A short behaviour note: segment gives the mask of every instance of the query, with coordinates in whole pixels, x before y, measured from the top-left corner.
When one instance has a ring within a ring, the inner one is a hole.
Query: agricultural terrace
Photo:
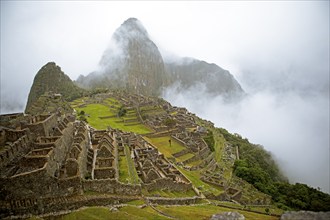
[[[121,117],[117,116],[120,109],[121,105],[118,101],[113,98],[109,98],[102,101],[98,103],[94,103],[88,98],[81,98],[71,102],[71,106],[76,110],[79,115],[82,111],[85,113],[85,117],[90,125],[95,128],[101,130],[105,129],[109,126],[113,128],[123,130],[121,131],[133,132],[139,134],[144,134],[152,132],[152,130],[148,128],[144,125],[139,122],[137,118],[136,111],[135,109],[128,109],[125,115]]]
[[[130,156],[130,150],[128,146],[124,146],[124,149],[125,155],[120,156],[119,165],[119,179],[121,182],[135,184],[139,184],[140,182],[140,180],[137,174],[134,164],[134,162]]]
[[[200,179],[201,175],[202,172],[200,170],[190,171],[184,169],[178,166],[175,167],[190,180],[194,186],[198,188],[201,192],[206,194],[211,193],[215,195],[215,196],[219,195],[225,191],[220,187],[207,183],[204,182]]]
[[[186,149],[182,144],[176,141],[176,140],[169,136],[164,136],[164,137],[146,138],[145,139],[149,142],[156,146],[158,150],[162,153],[168,158],[170,158],[174,156],[172,155]],[[170,141],[171,139],[171,147],[170,144],[169,139]]]
[[[224,212],[232,212],[236,210],[232,208],[221,207],[216,205],[210,204],[202,204],[191,206],[169,206],[157,205],[156,207],[152,208],[148,206],[142,209],[134,204],[129,204],[126,206],[120,207],[117,211],[113,212],[107,207],[89,207],[78,210],[66,215],[58,216],[52,218],[58,220],[88,219],[102,220],[103,219],[119,219],[117,220],[126,219],[153,219],[157,220],[166,219],[170,219],[165,216],[171,216],[171,218],[178,219],[189,220],[194,219],[198,220],[204,219],[208,219],[214,214]],[[241,210],[237,210],[240,213],[244,215],[246,220],[273,220],[278,219],[278,217],[246,211]],[[139,200],[137,205],[141,205]],[[38,218],[29,218],[32,219],[40,219]]]

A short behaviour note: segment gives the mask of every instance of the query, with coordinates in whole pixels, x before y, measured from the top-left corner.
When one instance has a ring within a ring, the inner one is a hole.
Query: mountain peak
[[[116,88],[123,88],[135,93],[147,95],[159,95],[164,82],[164,77],[165,73],[163,59],[155,43],[150,39],[146,30],[140,21],[135,18],[129,18],[118,27],[112,37],[109,45],[102,57],[100,61],[100,69],[97,81],[103,82],[108,82],[109,87]]]
[[[121,37],[126,37],[131,39],[140,36],[144,36],[145,38],[149,38],[148,33],[147,31],[141,22],[136,18],[130,18],[128,19],[122,23],[122,25],[116,30],[115,35],[119,35]]]
[[[33,113],[33,105],[38,99],[41,96],[47,92],[61,93],[66,100],[71,100],[75,98],[80,96],[83,92],[83,90],[77,87],[72,81],[61,69],[55,62],[49,62],[43,66],[38,72],[35,77],[28,98],[28,100],[25,111],[27,113]]]

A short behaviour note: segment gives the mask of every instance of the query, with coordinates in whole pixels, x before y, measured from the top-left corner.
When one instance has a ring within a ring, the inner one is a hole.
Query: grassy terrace
[[[201,205],[197,206],[175,206],[177,207],[171,206],[157,206],[157,209],[177,219],[189,220],[194,219],[209,219],[213,214],[217,213],[233,211],[233,209],[226,208],[213,205]],[[240,213],[244,215],[246,220],[274,220],[279,218],[277,217],[269,216],[246,211],[243,211],[239,210],[239,214]]]
[[[152,132],[151,130],[142,124],[125,124],[123,119],[136,119],[136,115],[133,110],[129,110],[126,118],[120,118],[116,116],[116,112],[120,105],[119,102],[114,99],[110,98],[106,99],[103,104],[89,104],[84,107],[79,108],[80,105],[85,103],[82,98],[81,98],[71,102],[71,105],[77,112],[84,111],[87,117],[86,117],[89,124],[95,128],[100,130],[105,129],[109,126],[115,128],[125,131],[134,132],[140,134],[144,134]],[[111,117],[109,118],[101,119],[100,117]],[[108,107],[113,105],[113,108]]]
[[[179,162],[182,162],[193,157],[195,155],[191,153],[186,153],[188,154],[185,154],[175,159]]]
[[[134,161],[131,159],[130,154],[130,150],[128,146],[124,146],[125,154],[124,156],[120,156],[119,163],[119,181],[125,183],[137,184],[140,183],[140,180],[138,176],[134,165]]]
[[[140,182],[140,180],[136,171],[135,167],[134,162],[131,157],[130,154],[130,150],[128,146],[126,146],[124,147],[126,158],[128,171],[130,179],[130,183],[135,184],[141,183]]]
[[[131,179],[128,172],[128,164],[126,158],[126,156],[120,156],[119,159],[119,181],[125,183],[132,182],[130,181]]]
[[[190,163],[189,163],[185,165],[192,166],[196,166],[200,165],[203,161],[201,160],[196,160],[198,161],[194,161]]]
[[[190,197],[197,196],[195,192],[192,189],[186,192],[171,191],[167,190],[156,190],[149,192],[145,190],[143,192],[144,195],[147,196],[153,197],[154,196],[159,196],[169,198],[175,198]]]
[[[51,219],[62,220],[89,219],[95,220],[108,219],[114,219],[118,220],[125,219],[138,219],[153,219],[157,220],[165,219],[169,219],[148,206],[142,209],[136,207],[134,201],[134,204],[118,208],[118,211],[112,213],[108,207],[92,207],[84,208],[63,216],[58,216]],[[185,220],[198,219],[196,220],[208,219],[214,214],[223,212],[236,211],[235,209],[233,209],[206,204],[200,204],[193,206],[165,206],[159,205],[155,207],[158,210],[165,214],[175,218],[176,219],[181,219]],[[246,220],[274,220],[279,218],[277,217],[245,211],[237,210],[238,212],[244,215]],[[136,203],[136,205],[140,205],[143,201]],[[32,219],[40,219],[42,218],[33,217]]]
[[[183,145],[175,140],[169,136],[164,136],[166,137],[148,138],[146,138],[147,140],[157,147],[159,151],[165,155],[167,157],[173,157],[172,155],[185,149],[186,149]],[[169,144],[169,140],[171,140],[171,147]]]
[[[150,207],[147,207],[143,209],[133,206],[127,206],[121,208],[116,212],[111,212],[109,208],[105,207],[90,207],[79,210],[71,213],[67,215],[57,217],[54,219],[61,220],[68,220],[85,219],[94,220],[107,219],[122,220],[133,219],[131,220],[150,219],[160,220],[164,219],[168,220],[169,219],[165,217],[160,215],[154,210]]]
[[[218,195],[222,193],[224,190],[219,187],[206,183],[201,180],[200,181],[201,171],[195,170],[197,171],[188,171],[180,167],[176,166],[176,168],[182,172],[192,183],[196,188],[200,187],[201,189],[200,191],[203,193],[213,193],[214,195]]]

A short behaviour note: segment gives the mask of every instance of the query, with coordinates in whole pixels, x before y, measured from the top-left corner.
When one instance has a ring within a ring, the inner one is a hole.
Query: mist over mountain
[[[100,61],[100,70],[86,77],[80,76],[76,82],[87,88],[98,87],[124,88],[131,92],[133,91],[140,94],[159,95],[160,89],[165,83],[165,75],[163,59],[157,47],[150,39],[146,30],[137,18],[129,18],[117,29],[113,35],[109,46],[104,53]]]
[[[204,61],[199,60],[192,58],[180,58],[177,60],[165,60],[165,66],[166,72],[171,80],[171,84],[170,88],[175,88],[176,92],[181,92],[194,87],[198,86],[205,87],[205,92],[211,95],[221,95],[230,97],[239,96],[243,94],[244,92],[240,85],[230,73],[229,71],[223,69],[215,64],[211,64]]]
[[[240,85],[228,71],[223,69],[215,64],[212,64],[192,58],[181,58],[177,60],[164,60],[156,45],[150,38],[146,30],[138,19],[134,18],[129,18],[116,30],[111,39],[110,45],[104,53],[100,61],[100,69],[86,76],[79,76],[77,80],[78,84],[85,88],[107,87],[114,88],[123,88],[128,91],[146,95],[160,95],[167,88],[177,87],[176,89],[182,91],[192,87],[200,85],[206,87],[208,93],[216,95],[222,94],[228,97],[241,96],[244,92]]]

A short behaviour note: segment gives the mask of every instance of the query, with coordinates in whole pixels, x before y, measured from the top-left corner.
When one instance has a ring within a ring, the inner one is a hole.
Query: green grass
[[[147,196],[159,196],[169,198],[174,198],[191,197],[196,196],[196,194],[192,189],[186,192],[171,191],[167,190],[156,190],[149,192],[144,192],[144,195]]]
[[[126,156],[120,156],[119,163],[119,181],[125,183],[132,182],[130,181],[131,179],[129,175],[128,168],[128,164],[126,158]]]
[[[74,107],[78,113],[79,112],[83,110],[88,117],[86,117],[89,124],[93,127],[100,130],[105,129],[109,126],[113,128],[116,128],[121,130],[126,131],[132,132],[140,134],[144,134],[152,132],[149,128],[142,124],[131,125],[127,126],[123,123],[121,118],[115,117],[103,119],[98,118],[100,117],[109,116],[113,116],[117,115],[114,112],[110,111],[110,108],[102,104],[90,104],[85,107],[82,108]]]
[[[193,157],[195,155],[191,153],[186,153],[188,154],[185,154],[175,159],[179,162],[182,162]]]
[[[131,157],[130,154],[130,150],[128,146],[124,146],[125,156],[126,154],[126,159],[127,163],[130,183],[136,184],[140,183],[140,180],[136,171],[135,167],[134,162]]]
[[[277,217],[269,216],[246,211],[236,210],[220,207],[213,205],[199,205],[197,206],[157,206],[157,209],[165,213],[178,219],[186,220],[197,219],[208,219],[214,214],[223,212],[236,211],[244,215],[246,220],[274,220],[279,218]]]
[[[218,195],[224,191],[218,187],[211,185],[200,180],[200,171],[196,170],[197,171],[189,171],[182,169],[184,168],[177,167],[192,183],[195,187],[201,187],[201,190],[199,190],[203,193],[209,192],[215,195]]]
[[[133,200],[128,202],[125,204],[140,206],[140,205],[144,205],[145,203],[145,201],[143,200]]]
[[[34,216],[27,219],[30,220],[42,220],[43,218],[38,217]]]
[[[134,220],[147,219],[153,219],[157,220],[168,219],[157,212],[148,206],[142,209],[134,206],[137,205],[143,205],[145,201],[139,200],[135,200],[127,203],[131,206],[127,206],[117,209],[119,210],[111,213],[110,208],[106,207],[93,207],[83,208],[66,215],[54,217],[51,219],[60,220],[76,220],[80,219],[85,220],[89,219],[93,220],[114,219],[123,220],[130,219]],[[196,219],[209,219],[213,214],[225,212],[231,212],[236,211],[244,215],[246,220],[274,220],[279,218],[275,217],[246,211],[238,210],[234,208],[226,208],[213,205],[205,204],[193,206],[156,206],[156,209],[177,219],[187,220]],[[42,219],[43,218],[33,217],[30,220]]]
[[[201,164],[202,162],[202,160],[196,160],[198,161],[194,161],[190,163],[189,163],[185,165],[192,166],[197,166]]]
[[[183,145],[175,140],[169,136],[164,136],[166,137],[147,138],[151,143],[157,147],[159,151],[165,155],[167,157],[172,157],[173,153],[177,153],[185,149],[186,149]],[[169,144],[169,140],[171,140],[171,147]]]
[[[104,100],[104,102],[112,106],[117,107],[119,108],[121,105],[121,103],[117,100],[114,98],[108,98]]]
[[[223,152],[225,140],[222,136],[218,131],[214,131],[213,129],[213,131],[215,142],[214,149],[215,147],[215,158],[218,163],[221,163],[222,161],[221,155],[223,155]]]
[[[56,217],[53,219],[60,220],[97,220],[106,219],[111,220],[109,219],[120,220],[125,220],[129,219],[134,220],[151,219],[160,220],[164,219],[168,220],[168,218],[166,218],[158,214],[156,211],[149,207],[142,209],[132,206],[128,206],[120,208],[119,209],[119,210],[115,212],[111,212],[109,208],[103,207],[90,207],[75,211],[67,215]]]

